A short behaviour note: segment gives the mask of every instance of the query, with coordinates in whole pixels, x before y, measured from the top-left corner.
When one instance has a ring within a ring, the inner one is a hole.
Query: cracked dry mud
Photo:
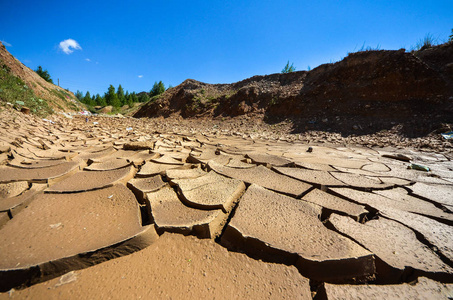
[[[347,145],[319,145],[244,137],[194,129],[184,133],[168,130],[157,131],[152,122],[127,118],[99,117],[94,124],[78,117],[71,119],[57,117],[53,123],[27,115],[3,111],[0,120],[0,299],[146,298],[151,299],[185,298],[192,299],[271,298],[284,299],[446,299],[453,296],[453,165],[450,154],[421,152],[413,150],[370,148]],[[430,173],[406,168],[411,162],[431,167]]]

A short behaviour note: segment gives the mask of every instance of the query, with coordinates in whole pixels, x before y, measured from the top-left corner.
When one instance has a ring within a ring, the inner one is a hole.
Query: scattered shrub
[[[289,60],[283,69],[282,69],[281,73],[290,73],[295,71],[297,69],[293,66],[293,62],[290,66],[289,62]]]

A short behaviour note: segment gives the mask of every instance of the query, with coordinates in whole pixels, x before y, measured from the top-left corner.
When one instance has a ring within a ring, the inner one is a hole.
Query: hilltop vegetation
[[[154,83],[153,87],[149,93],[143,92],[138,94],[135,92],[129,93],[129,91],[125,91],[121,84],[119,85],[117,89],[112,85],[110,85],[104,95],[97,94],[92,96],[88,90],[83,96],[83,92],[78,90],[75,94],[76,98],[81,102],[85,104],[92,112],[96,112],[96,108],[98,109],[101,107],[112,106],[114,112],[118,112],[119,108],[127,106],[129,108],[134,107],[136,103],[144,103],[155,97],[157,97],[166,91],[165,87],[164,82],[160,81]]]

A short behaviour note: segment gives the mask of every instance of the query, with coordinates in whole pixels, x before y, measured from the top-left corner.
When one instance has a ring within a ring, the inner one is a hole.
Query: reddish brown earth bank
[[[283,119],[292,120],[294,133],[310,130],[320,130],[336,132],[344,134],[362,134],[371,133],[401,125],[401,131],[408,136],[423,136],[435,130],[443,131],[449,128],[444,124],[453,123],[453,42],[424,50],[408,53],[404,49],[398,50],[364,51],[350,54],[341,61],[322,65],[310,71],[301,71],[285,74],[274,74],[263,76],[256,76],[233,84],[209,84],[190,79],[154,98],[136,113],[134,117],[149,117],[179,115],[185,118],[216,117],[222,118],[243,115],[262,118],[269,123],[279,122]]]

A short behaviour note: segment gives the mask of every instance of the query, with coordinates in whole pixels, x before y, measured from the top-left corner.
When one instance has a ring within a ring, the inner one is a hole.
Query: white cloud
[[[82,49],[78,42],[72,39],[67,39],[63,41],[62,40],[59,44],[59,47],[63,52],[67,54],[71,54],[74,50],[80,50]]]
[[[5,41],[1,40],[0,41],[4,46],[8,47],[12,47],[13,46],[9,43]]]
[[[138,75],[138,78],[143,78],[143,75]]]
[[[87,58],[86,57],[85,61],[90,62],[91,62],[91,59]]]

